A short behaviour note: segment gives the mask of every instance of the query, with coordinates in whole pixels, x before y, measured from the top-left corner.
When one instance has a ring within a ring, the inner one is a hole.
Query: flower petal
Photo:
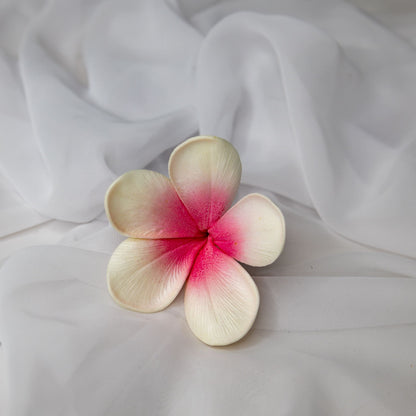
[[[169,173],[172,181],[181,199],[192,216],[196,221],[200,230],[207,230],[212,223],[219,219],[231,204],[239,185],[241,177],[241,163],[237,151],[230,143],[220,138],[209,136],[199,136],[187,140],[176,148],[169,159]]]
[[[196,256],[205,241],[201,239],[182,239],[146,240],[129,238],[120,244],[114,252],[110,260],[107,271],[108,285],[110,293],[117,303],[127,308],[142,312],[154,312],[164,309],[173,301],[181,289],[190,272]]]
[[[196,259],[194,266],[186,285],[185,296],[185,313],[188,324],[195,335],[202,341],[209,345],[216,346],[227,345],[235,342],[242,338],[249,330],[253,324],[259,307],[259,297],[258,290],[254,282],[247,272],[233,259],[225,254],[212,244],[210,238]]]
[[[130,237],[141,238],[168,238],[191,237],[201,235],[194,221],[179,198],[169,179],[160,173],[147,170],[134,170],[126,173],[120,177],[111,185],[106,194],[105,207],[108,218],[114,227],[121,233]]]
[[[249,194],[241,200],[221,217],[209,230],[209,234],[213,239],[216,245],[227,254],[244,263],[254,266],[264,266],[272,263],[280,254],[283,248],[285,237],[285,223],[283,215],[279,208],[267,198],[259,194]]]

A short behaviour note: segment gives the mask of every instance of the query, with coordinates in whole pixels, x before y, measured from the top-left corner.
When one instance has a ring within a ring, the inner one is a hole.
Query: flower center
[[[208,238],[209,236],[209,232],[206,228],[206,230],[201,230],[202,236],[202,238]]]

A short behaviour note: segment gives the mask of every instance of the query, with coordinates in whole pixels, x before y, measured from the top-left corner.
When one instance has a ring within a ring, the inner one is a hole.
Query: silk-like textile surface
[[[415,415],[416,398],[416,48],[408,38],[390,30],[349,3],[333,0],[236,0],[230,1],[138,0],[4,1],[0,8],[0,234],[3,238],[0,273],[0,336],[2,355],[2,414],[8,416],[201,415],[380,416]],[[280,206],[286,218],[287,240],[283,254],[272,266],[248,269],[260,290],[260,312],[252,330],[243,340],[229,347],[211,348],[196,340],[185,323],[182,296],[160,314],[139,314],[121,308],[112,301],[106,289],[106,268],[111,253],[123,238],[110,228],[103,212],[104,192],[116,177],[131,169],[150,168],[166,174],[169,151],[182,140],[197,134],[220,136],[230,141],[240,153],[244,172],[238,198],[250,192],[262,192]]]

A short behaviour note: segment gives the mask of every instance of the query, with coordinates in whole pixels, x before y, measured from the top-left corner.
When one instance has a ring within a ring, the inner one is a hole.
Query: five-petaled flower
[[[282,213],[269,199],[259,194],[249,194],[227,211],[235,196],[241,177],[241,164],[237,151],[230,143],[217,137],[199,136],[188,140],[177,147],[170,156],[169,165],[170,179],[159,173],[147,170],[137,170],[126,173],[116,180],[107,191],[105,206],[108,218],[114,227],[129,238],[120,244],[111,257],[108,267],[108,284],[111,295],[121,306],[141,312],[155,312],[164,309],[176,298],[186,280],[185,297],[185,314],[189,327],[198,338],[209,345],[227,345],[237,341],[249,331],[256,317],[259,305],[259,295],[256,285],[248,273],[238,262],[254,266],[264,266],[270,264],[280,255],[285,239],[285,225]]]

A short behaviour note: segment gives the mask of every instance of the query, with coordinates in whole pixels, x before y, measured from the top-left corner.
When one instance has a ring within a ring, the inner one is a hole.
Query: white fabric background
[[[7,416],[82,415],[314,415],[414,415],[416,405],[416,106],[416,4],[412,2],[356,1],[365,12],[346,2],[325,0],[273,1],[98,0],[44,1],[0,2],[0,250],[3,261],[0,270],[0,336],[2,355],[1,412]],[[146,315],[120,309],[107,295],[105,273],[108,257],[122,239],[109,227],[103,212],[104,191],[114,178],[127,170],[146,167],[166,173],[170,149],[186,138],[199,133],[229,138],[241,154],[244,180],[239,197],[254,190],[266,194],[283,209],[287,224],[287,244],[277,263],[265,268],[249,268],[261,292],[260,315],[249,335],[238,344],[223,348],[209,348],[193,337],[185,323],[182,297],[162,313]]]

